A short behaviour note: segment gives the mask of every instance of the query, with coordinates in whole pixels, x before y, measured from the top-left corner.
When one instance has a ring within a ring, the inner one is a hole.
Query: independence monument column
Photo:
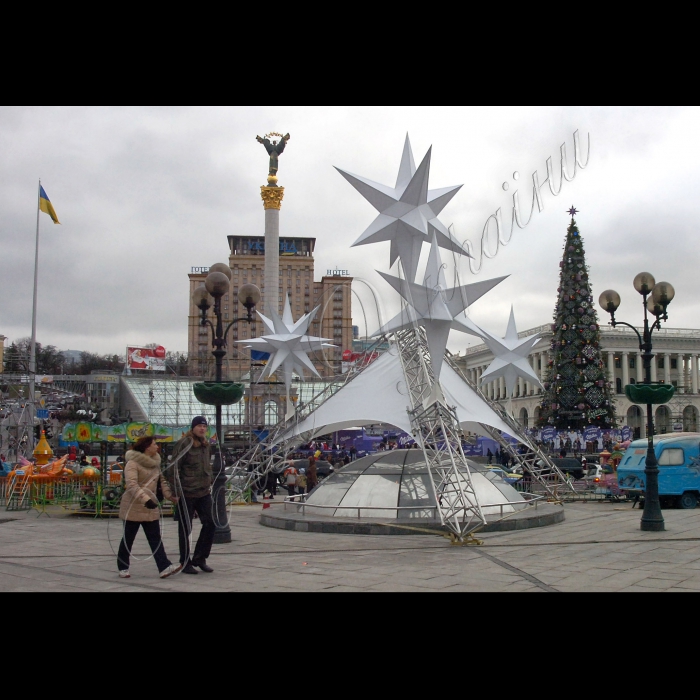
[[[267,180],[267,186],[261,186],[261,195],[265,211],[265,267],[264,278],[265,288],[263,292],[263,307],[267,315],[273,310],[276,314],[280,312],[281,305],[279,301],[279,213],[284,193],[284,188],[277,185],[278,156],[282,153],[291,135],[283,135],[275,132],[271,132],[263,137],[256,136],[256,140],[264,145],[269,156],[269,172]]]

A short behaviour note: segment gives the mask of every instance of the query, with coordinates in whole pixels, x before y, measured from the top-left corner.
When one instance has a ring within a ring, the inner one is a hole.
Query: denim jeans
[[[181,498],[178,502],[178,533],[180,557],[180,563],[185,564],[190,560],[195,561],[204,561],[209,557],[211,550],[216,529],[212,511],[212,499],[211,494],[196,498],[188,497]],[[190,551],[189,538],[192,528],[193,517],[196,511],[202,526],[193,554]]]
[[[140,527],[143,527],[143,529],[154,557],[159,573],[172,564],[165,553],[161,537],[160,524],[159,520],[144,522],[125,520],[124,523],[124,532],[118,552],[118,570],[129,570],[130,562],[130,554],[136,536]]]

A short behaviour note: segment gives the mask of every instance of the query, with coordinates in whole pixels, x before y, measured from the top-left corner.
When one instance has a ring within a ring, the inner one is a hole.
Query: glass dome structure
[[[336,517],[396,519],[400,520],[423,519],[439,521],[436,500],[429,471],[424,460],[423,451],[419,449],[404,449],[372,454],[350,463],[323,480],[307,497],[304,507],[305,515]],[[473,486],[485,516],[503,516],[531,507],[526,497],[485,467],[468,460]]]

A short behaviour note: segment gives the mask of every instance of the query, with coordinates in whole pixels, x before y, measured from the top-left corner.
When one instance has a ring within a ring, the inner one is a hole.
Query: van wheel
[[[695,509],[698,502],[696,494],[690,492],[686,492],[678,498],[678,507],[682,509]]]

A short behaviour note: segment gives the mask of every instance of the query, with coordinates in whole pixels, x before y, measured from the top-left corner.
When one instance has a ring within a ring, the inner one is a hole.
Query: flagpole
[[[31,422],[31,438],[33,441],[34,433],[34,419],[36,415],[35,396],[36,354],[36,323],[37,301],[38,275],[39,235],[41,186],[39,178],[37,198],[37,213],[36,232],[35,255],[34,283],[33,292],[32,329],[30,351],[29,376],[30,398],[30,410],[29,414]]]

